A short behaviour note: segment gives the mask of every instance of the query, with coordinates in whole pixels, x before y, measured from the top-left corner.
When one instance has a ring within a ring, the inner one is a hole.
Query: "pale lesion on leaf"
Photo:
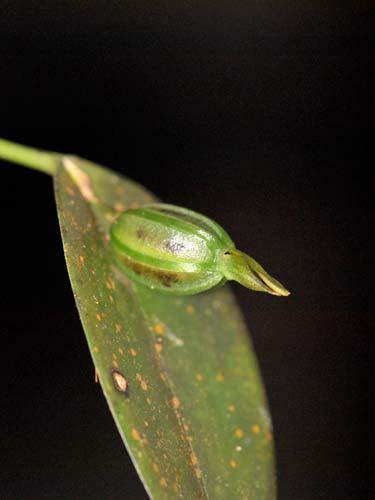
[[[67,156],[62,156],[62,162],[64,167],[78,187],[84,199],[90,203],[94,203],[98,201],[98,200],[93,191],[91,185],[90,178],[87,173],[82,170],[77,164],[75,157]]]

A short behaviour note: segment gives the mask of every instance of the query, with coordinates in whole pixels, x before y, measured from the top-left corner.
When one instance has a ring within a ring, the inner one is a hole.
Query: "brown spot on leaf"
[[[176,411],[180,406],[180,401],[177,397],[173,397],[171,401],[172,405],[172,406]]]
[[[136,376],[136,378],[139,384],[142,389],[142,390],[146,391],[148,390],[148,386],[144,378],[143,378],[141,374],[137,373]]]
[[[188,305],[186,308],[186,312],[190,314],[192,314],[194,311],[194,307],[192,305]]]
[[[229,463],[232,468],[235,468],[237,466],[237,462],[233,459],[230,459]]]
[[[191,462],[194,466],[198,464],[198,459],[195,453],[193,452],[191,452],[190,457]]]
[[[165,478],[163,477],[161,477],[159,482],[161,486],[166,488],[167,486],[167,482]]]
[[[115,218],[116,220],[117,215],[115,215],[111,212],[106,212],[105,214],[105,218],[110,222],[114,222]],[[105,235],[108,236],[110,235]]]
[[[195,474],[197,478],[198,479],[199,479],[203,476],[202,475],[201,471],[199,467],[195,467],[194,472],[195,470]]]
[[[179,487],[178,483],[174,483],[173,486],[173,491],[176,493],[180,492],[179,491]]]
[[[222,373],[220,372],[218,372],[215,378],[216,378],[216,381],[221,382],[224,380],[224,377]]]
[[[125,377],[122,373],[117,370],[113,370],[112,373],[112,377],[114,384],[115,389],[120,392],[123,393],[127,393],[128,389],[128,383]]]
[[[117,211],[121,212],[125,210],[126,208],[126,206],[121,202],[116,202],[114,206],[114,209]]]
[[[115,283],[112,279],[108,277],[105,282],[106,283],[106,287],[109,289],[114,290],[115,288]]]

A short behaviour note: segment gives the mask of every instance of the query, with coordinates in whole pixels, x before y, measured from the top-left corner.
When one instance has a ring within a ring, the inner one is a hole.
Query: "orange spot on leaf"
[[[173,486],[173,491],[176,493],[180,492],[179,491],[179,487],[178,483],[174,483]]]
[[[115,290],[116,286],[115,283],[112,278],[108,277],[105,281],[106,285],[107,288],[113,290]]]
[[[141,439],[141,438],[138,431],[136,430],[138,429],[133,428],[131,432],[132,438],[137,441],[140,441]]]
[[[235,431],[235,436],[238,438],[242,438],[244,435],[244,431],[242,429],[238,428]]]
[[[162,335],[164,332],[164,327],[161,323],[157,323],[154,327],[154,331],[159,335]]]
[[[190,457],[191,462],[194,466],[198,464],[198,459],[195,453],[193,452],[191,452]]]
[[[259,424],[254,424],[252,427],[252,432],[255,434],[259,434],[261,432],[261,428],[260,428]]]
[[[172,405],[172,406],[176,411],[180,406],[180,401],[177,397],[173,397],[171,401]]]
[[[159,482],[161,486],[166,488],[167,486],[167,482],[165,478],[163,477],[161,477]]]

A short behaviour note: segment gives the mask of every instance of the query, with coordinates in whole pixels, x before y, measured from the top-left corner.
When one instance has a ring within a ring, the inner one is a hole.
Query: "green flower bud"
[[[252,258],[236,249],[234,243],[224,229],[209,218],[188,209],[166,204],[153,204],[122,212],[111,226],[110,239],[113,257],[118,268],[134,281],[156,290],[177,295],[189,295],[198,293],[223,284],[228,280],[234,280],[253,290],[266,292],[276,295],[289,295],[288,291],[277,281],[270,277],[262,267]]]

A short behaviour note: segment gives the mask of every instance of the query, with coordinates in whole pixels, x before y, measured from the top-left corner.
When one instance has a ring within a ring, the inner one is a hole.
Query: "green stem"
[[[61,155],[57,153],[43,151],[28,147],[0,138],[0,159],[6,160],[32,169],[40,171],[52,176],[55,172]]]

